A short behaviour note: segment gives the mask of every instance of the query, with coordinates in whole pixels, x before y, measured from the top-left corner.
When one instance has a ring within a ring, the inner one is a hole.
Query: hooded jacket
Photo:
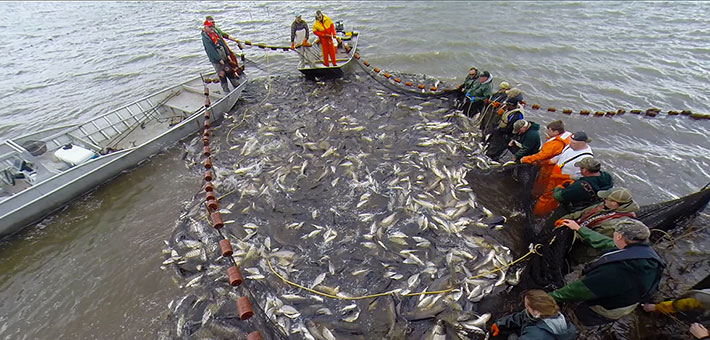
[[[481,83],[479,77],[476,82],[473,83],[467,92],[468,96],[474,97],[476,102],[481,101],[485,99],[490,97],[492,93],[491,85],[492,77],[488,77],[488,78],[485,82]]]
[[[567,340],[576,338],[577,331],[575,326],[560,313],[554,316],[543,318],[534,318],[529,315],[526,309],[522,311],[506,316],[496,322],[496,324],[502,331],[513,331],[520,330],[520,335],[519,339],[524,340]]]

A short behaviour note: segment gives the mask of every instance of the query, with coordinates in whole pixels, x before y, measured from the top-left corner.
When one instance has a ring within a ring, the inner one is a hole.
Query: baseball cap
[[[572,140],[578,141],[591,142],[591,140],[587,135],[586,133],[582,131],[577,131],[579,132],[575,132],[571,137]]]
[[[519,119],[521,120],[517,120],[513,125],[513,133],[517,134],[523,127],[529,124],[525,119]]]
[[[629,218],[621,218],[619,222],[614,226],[616,231],[627,239],[631,241],[645,241],[649,238],[650,234],[649,228],[642,222],[638,220]]]
[[[630,191],[627,189],[619,187],[606,190],[601,190],[597,193],[598,197],[604,199],[608,199],[615,202],[622,204],[631,202],[633,200]]]
[[[592,157],[587,157],[575,163],[574,162],[574,166],[587,169],[588,170],[592,172],[599,172],[601,168],[601,163],[597,160]]]

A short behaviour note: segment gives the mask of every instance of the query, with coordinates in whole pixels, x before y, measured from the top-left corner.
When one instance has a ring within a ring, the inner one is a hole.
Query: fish
[[[326,274],[325,272],[320,274],[316,277],[311,285],[311,288],[315,288],[314,287],[319,285],[325,280]]]

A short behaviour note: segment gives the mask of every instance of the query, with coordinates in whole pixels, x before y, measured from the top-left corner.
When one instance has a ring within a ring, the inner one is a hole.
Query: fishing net
[[[657,229],[665,231],[669,231],[677,227],[684,227],[701,211],[705,208],[710,200],[710,188],[707,186],[697,192],[674,200],[643,206],[642,206],[637,214],[637,218],[643,222],[651,229]]]
[[[554,216],[540,223],[542,231],[534,237],[532,244],[539,244],[543,245],[538,249],[539,256],[532,257],[522,275],[521,283],[516,289],[529,289],[538,288],[550,291],[561,287],[564,283],[564,276],[568,271],[569,267],[565,259],[565,255],[572,245],[574,238],[574,234],[569,228],[553,228],[552,224],[558,216]],[[695,216],[705,208],[710,200],[710,188],[706,186],[697,192],[680,198],[664,202],[642,206],[637,214],[637,218],[643,222],[651,229],[662,230],[666,232],[675,229],[682,229],[688,226]]]

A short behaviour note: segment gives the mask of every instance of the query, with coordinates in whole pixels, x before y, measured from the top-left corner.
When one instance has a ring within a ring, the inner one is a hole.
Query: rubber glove
[[[290,48],[293,50],[295,46],[294,42],[292,42]]]

